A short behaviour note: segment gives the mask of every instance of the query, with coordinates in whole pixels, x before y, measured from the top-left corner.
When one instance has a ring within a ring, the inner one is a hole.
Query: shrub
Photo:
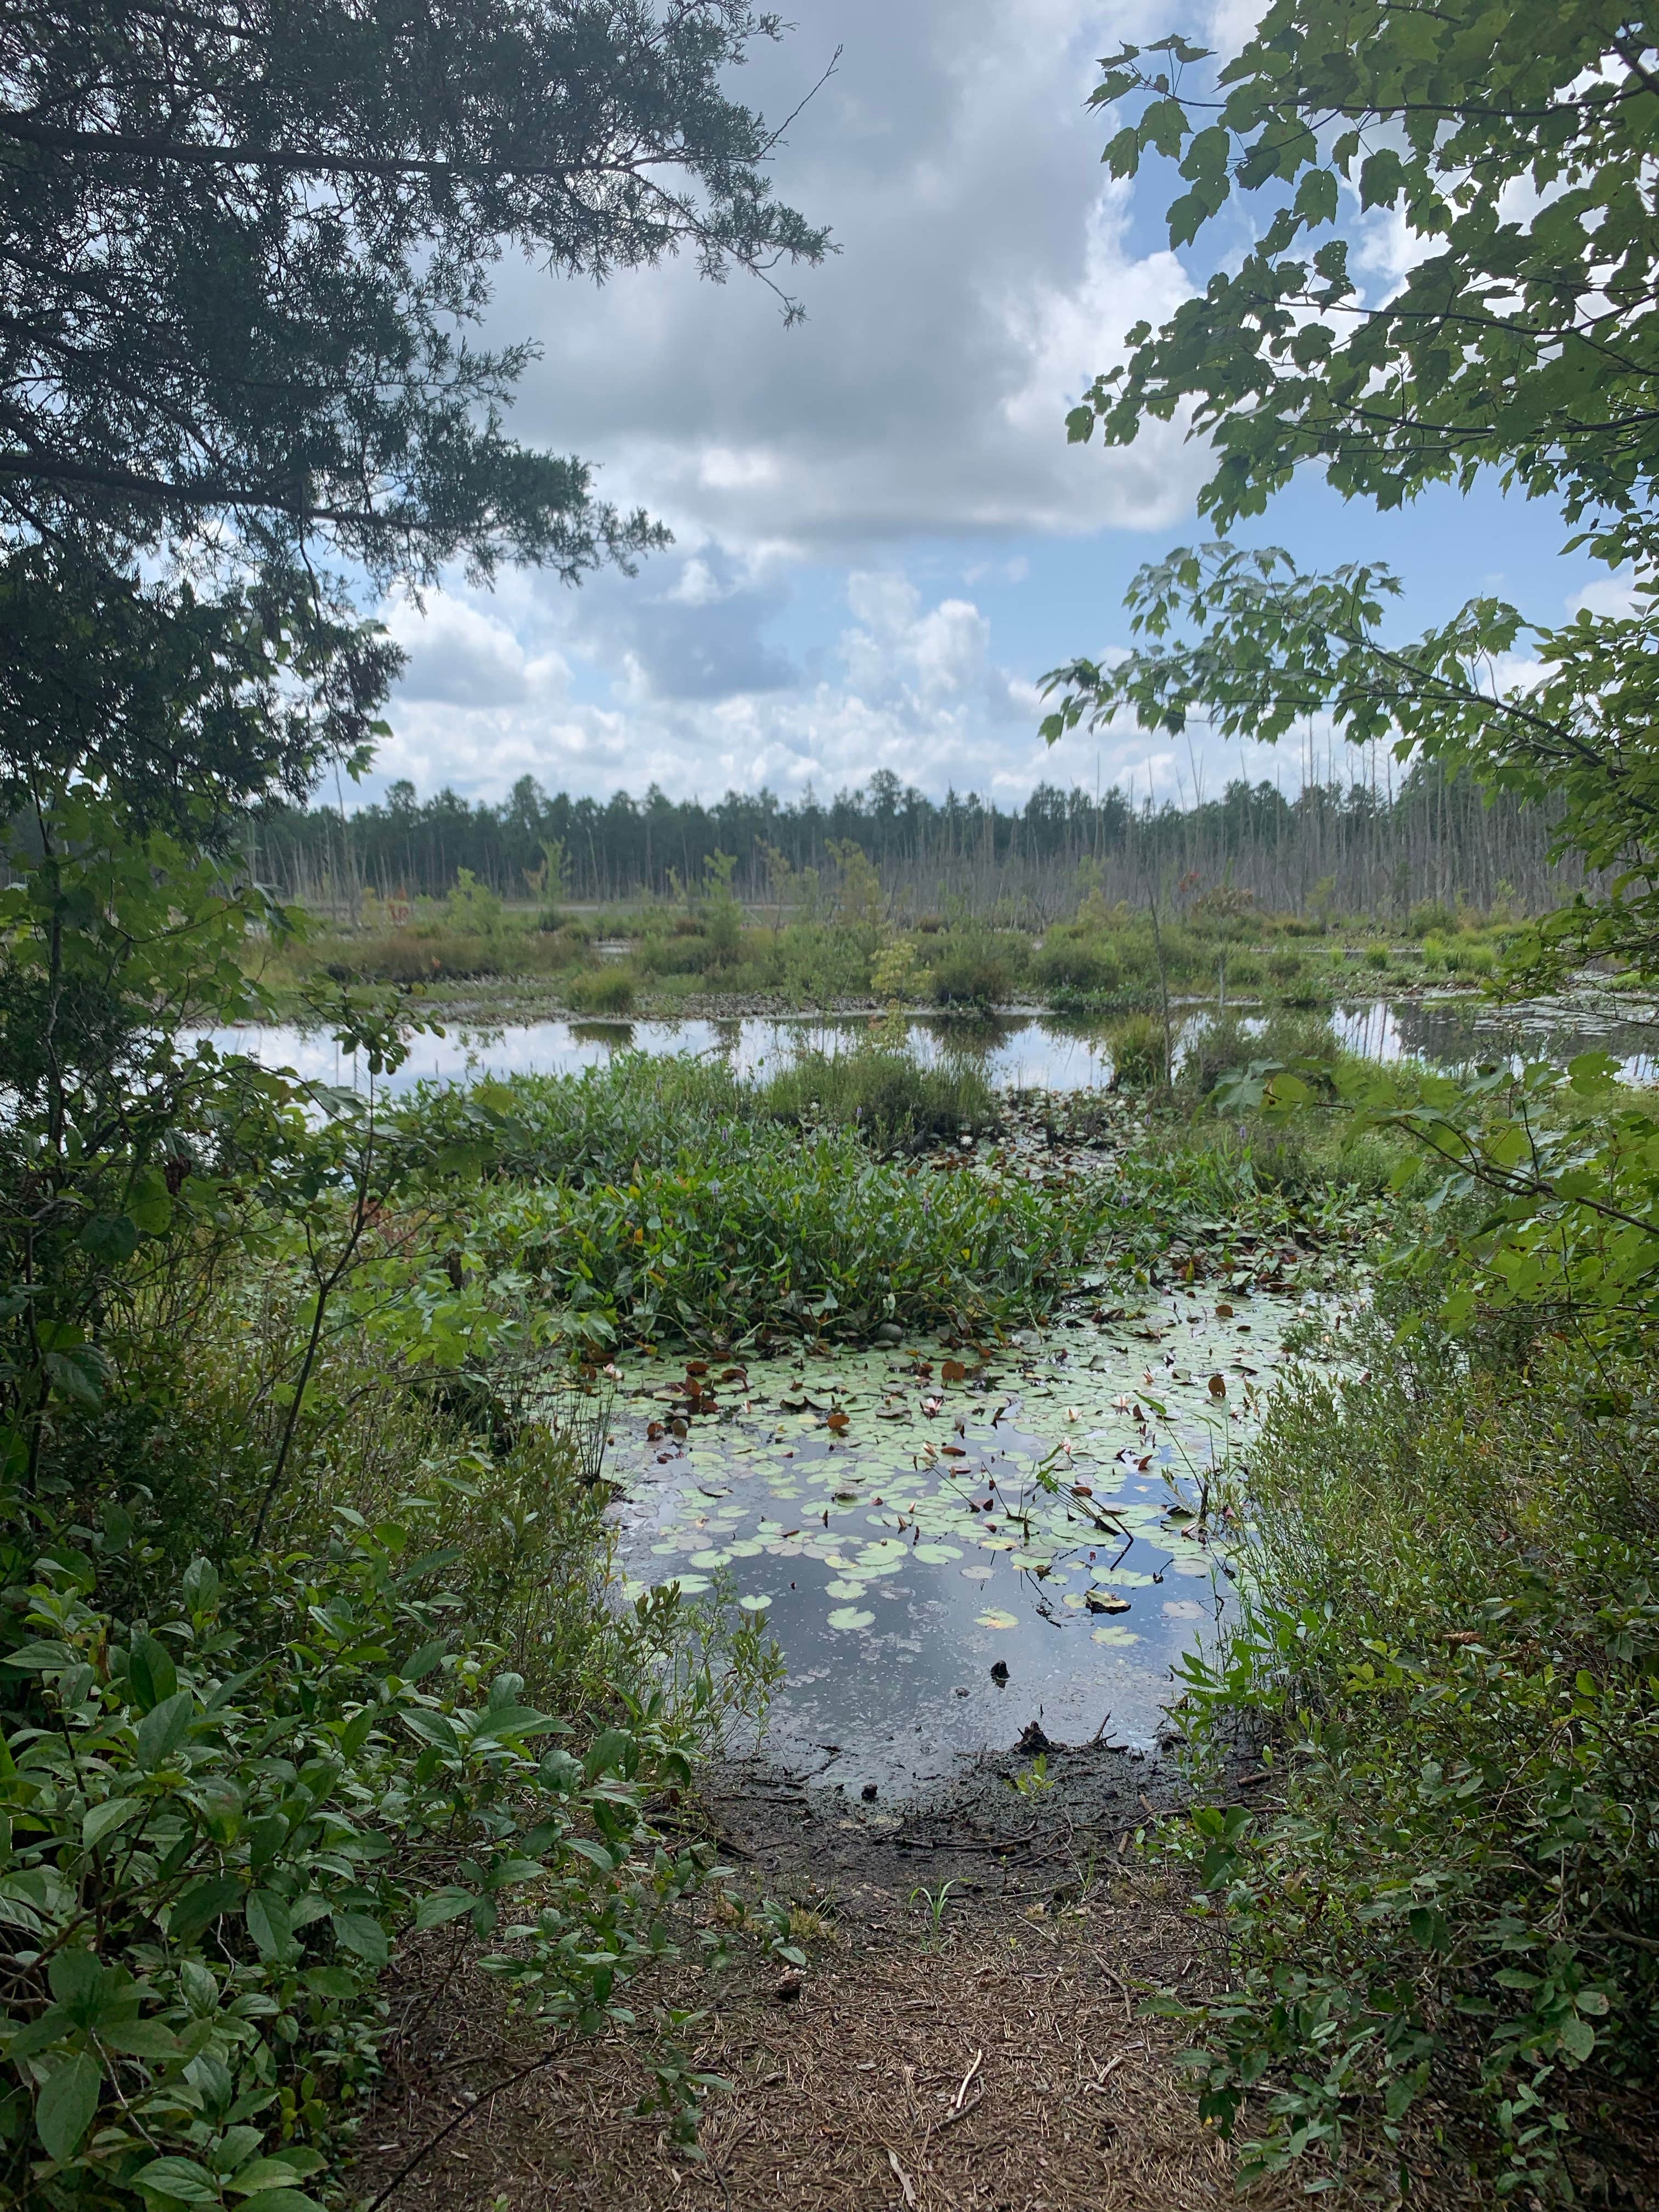
[[[635,950],[635,962],[641,971],[647,975],[701,975],[708,970],[714,954],[699,924],[684,916],[677,917],[674,933],[665,937],[659,931],[648,933],[640,940]],[[678,924],[689,921],[690,927],[682,930]]]
[[[1443,937],[1455,934],[1461,927],[1460,917],[1455,909],[1441,901],[1420,902],[1411,908],[1407,923],[1407,934],[1419,941],[1431,936]]]
[[[1274,981],[1282,983],[1292,981],[1301,977],[1304,972],[1306,964],[1304,955],[1299,951],[1286,948],[1271,954],[1267,964],[1268,973]]]
[[[884,947],[872,965],[870,987],[874,995],[884,1001],[904,1003],[918,999],[924,994],[925,978],[917,946],[909,939],[899,939]]]
[[[822,1131],[807,1140],[787,1127],[736,1125],[687,1136],[684,1151],[662,1168],[629,1167],[625,1182],[497,1186],[481,1202],[474,1238],[485,1270],[528,1275],[538,1298],[560,1308],[565,1327],[599,1343],[686,1337],[720,1346],[769,1330],[864,1340],[879,1326],[979,1328],[1041,1316],[1081,1266],[1100,1225],[1097,1207],[1075,1190],[1059,1195],[964,1173],[920,1174],[875,1160],[851,1133]]]
[[[1116,1023],[1107,1033],[1107,1042],[1113,1060],[1113,1087],[1135,1089],[1148,1088],[1167,1080],[1165,1032],[1160,1018],[1138,1013]]]
[[[588,1014],[624,1014],[632,1010],[635,997],[635,981],[631,969],[622,964],[617,963],[586,971],[569,981],[566,994],[571,1007]]]
[[[1070,992],[1086,994],[1105,994],[1117,989],[1122,977],[1122,963],[1110,942],[1076,929],[1057,928],[1050,932],[1033,959],[1033,981],[1046,992]]]
[[[489,941],[499,934],[504,924],[504,906],[500,896],[478,882],[473,872],[463,867],[458,870],[455,887],[443,902],[443,918],[447,927],[460,935],[478,937]]]
[[[937,1004],[994,1009],[1007,1002],[1011,981],[1006,963],[993,952],[964,947],[949,950],[935,961],[932,972],[933,997]]]
[[[1646,1380],[1529,1346],[1524,1380],[1501,1343],[1455,1353],[1429,1331],[1401,1344],[1381,1324],[1352,1350],[1376,1379],[1303,1379],[1275,1401],[1253,1455],[1243,1506],[1255,1534],[1242,1619],[1215,1666],[1188,1662],[1187,1723],[1198,1740],[1244,1725],[1270,1735],[1285,1758],[1278,1810],[1206,1812],[1171,1838],[1202,1885],[1201,1911],[1224,1920],[1235,1982],[1215,2004],[1184,2009],[1195,2034],[1206,2116],[1247,2130],[1243,2172],[1284,2166],[1306,2148],[1336,2154],[1356,2129],[1408,2166],[1415,2109],[1432,2100],[1437,2126],[1486,2143],[1499,2190],[1571,2196],[1581,2112],[1651,2077],[1659,1985],[1650,1937],[1659,1911],[1659,1610],[1651,1549],[1659,1501]]]
[[[603,1733],[580,1759],[554,1742],[564,1724],[525,1703],[519,1676],[497,1673],[421,1534],[421,1506],[373,1531],[347,1528],[325,1553],[220,1571],[199,1559],[146,1619],[117,1617],[100,1595],[100,1552],[128,1542],[118,1516],[103,1534],[49,1541],[4,1634],[0,1796],[14,1832],[6,1867],[7,1919],[24,1940],[9,1980],[3,2046],[20,2083],[0,2106],[0,2152],[15,2201],[57,2212],[119,2203],[223,2205],[302,2212],[305,2183],[362,2097],[387,2018],[376,1984],[397,1943],[413,1929],[464,1923],[476,1939],[513,1932],[510,1950],[484,1960],[545,2018],[592,2031],[616,2015],[630,1974],[665,1948],[662,1912],[701,1877],[691,1854],[666,1855],[641,1817],[642,1792],[689,1777],[684,1755],[649,1717]],[[44,1540],[14,1526],[12,1575]]]

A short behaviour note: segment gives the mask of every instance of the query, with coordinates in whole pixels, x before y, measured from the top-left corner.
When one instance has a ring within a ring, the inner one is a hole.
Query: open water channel
[[[718,1590],[766,1620],[788,1669],[767,1723],[769,1747],[792,1767],[852,1793],[906,1794],[944,1780],[968,1757],[1014,1743],[1034,1722],[1053,1742],[1153,1743],[1176,1692],[1171,1672],[1184,1654],[1212,1644],[1237,1602],[1239,1532],[1219,1509],[1297,1323],[1302,1351],[1340,1340],[1341,1312],[1325,1295],[1279,1296],[1245,1273],[1226,1286],[1103,1306],[1122,1291],[1086,1287],[1044,1328],[975,1348],[922,1341],[868,1352],[805,1352],[690,1370],[669,1356],[621,1359],[605,1472],[621,1492],[616,1517],[624,1589],[672,1581],[690,1595]],[[776,1068],[804,1048],[850,1044],[865,1020],[753,1018],[670,1023],[546,1021],[421,1038],[390,1087],[599,1066],[620,1050],[719,1054],[750,1075]],[[1357,1003],[1337,1010],[1334,1026],[1350,1048],[1385,1060],[1411,1054],[1444,1063],[1607,1049],[1636,1080],[1654,1080],[1656,1032],[1615,1008],[1550,1005],[1498,1013],[1468,1000]],[[1000,1087],[1075,1091],[1110,1081],[1110,1053],[1101,1025],[1017,1013],[976,1023],[915,1019],[909,1043],[923,1060],[961,1054]],[[325,1036],[277,1028],[216,1032],[214,1041],[319,1082],[352,1083],[358,1073]]]

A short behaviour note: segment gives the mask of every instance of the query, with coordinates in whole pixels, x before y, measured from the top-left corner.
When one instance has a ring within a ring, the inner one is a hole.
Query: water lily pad
[[[873,1621],[875,1617],[872,1612],[848,1605],[836,1608],[827,1615],[827,1625],[833,1629],[842,1631],[856,1631],[869,1626]]]
[[[738,1601],[739,1607],[750,1613],[762,1613],[768,1609],[774,1601],[767,1594],[750,1593],[741,1595]]]
[[[858,1599],[865,1595],[866,1585],[863,1580],[842,1577],[826,1583],[825,1588],[828,1595],[841,1599]]]
[[[961,1559],[963,1555],[961,1547],[946,1542],[929,1541],[916,1545],[912,1548],[911,1556],[919,1560],[930,1565],[944,1564]]]
[[[707,1570],[717,1569],[729,1563],[731,1554],[728,1550],[704,1549],[691,1553],[690,1564],[695,1568]]]
[[[1109,1623],[1097,1626],[1091,1632],[1091,1640],[1097,1644],[1117,1646],[1133,1645],[1140,1640],[1136,1633],[1119,1623]]]
[[[682,1595],[689,1595],[707,1590],[710,1586],[709,1577],[703,1575],[690,1572],[669,1578],[668,1586],[677,1588]]]
[[[978,1625],[990,1629],[1006,1630],[1017,1627],[1018,1624],[1017,1616],[1002,1608],[993,1608],[981,1613],[975,1617]]]

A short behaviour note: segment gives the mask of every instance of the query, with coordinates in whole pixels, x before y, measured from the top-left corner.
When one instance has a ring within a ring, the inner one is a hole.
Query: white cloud
[[[1596,579],[1573,593],[1566,601],[1566,610],[1570,617],[1584,609],[1595,616],[1619,619],[1629,618],[1640,611],[1644,603],[1636,591],[1634,574],[1627,571]]]
[[[781,49],[762,54],[738,88],[771,112],[786,112],[840,42],[840,70],[796,123],[777,168],[780,193],[836,229],[838,258],[793,278],[810,319],[787,331],[763,286],[702,283],[689,265],[626,273],[597,291],[504,264],[489,337],[538,337],[544,355],[525,378],[513,425],[522,437],[601,463],[603,493],[663,516],[679,540],[631,581],[605,575],[573,593],[538,575],[504,575],[494,599],[457,591],[392,616],[413,658],[380,771],[495,795],[529,772],[552,787],[707,790],[767,780],[783,791],[860,781],[881,765],[918,784],[1016,791],[1058,771],[1091,780],[1095,744],[1051,757],[1034,735],[1041,706],[1030,678],[994,641],[989,605],[1029,574],[1032,542],[1115,527],[1161,534],[1188,512],[1204,462],[1177,425],[1154,427],[1122,452],[1067,445],[1063,416],[1137,319],[1162,319],[1189,287],[1161,236],[1137,244],[1127,187],[1101,181],[1102,117],[1084,108],[1101,52],[1162,24],[1163,0],[1119,0],[1108,28],[1089,0],[814,0]],[[974,555],[954,567],[961,597],[914,583],[917,547],[954,540]],[[795,594],[839,573],[844,609],[804,621]]]
[[[1193,748],[1130,729],[1071,736],[1052,752],[1036,733],[1044,706],[1033,683],[995,658],[990,622],[974,599],[952,594],[929,599],[902,568],[853,570],[845,584],[845,620],[816,680],[664,689],[662,654],[652,665],[630,648],[599,656],[593,667],[608,679],[609,698],[589,698],[572,657],[550,646],[522,656],[520,691],[509,699],[495,689],[461,701],[429,685],[402,702],[377,765],[378,777],[409,776],[423,791],[447,783],[471,796],[500,799],[520,775],[532,775],[548,789],[641,792],[653,781],[676,797],[767,785],[786,798],[860,785],[880,768],[937,796],[950,784],[1018,802],[1039,781],[1092,783],[1122,784],[1135,793],[1190,795],[1194,768],[1212,788],[1237,774],[1276,775],[1287,765],[1275,753],[1195,736]],[[750,605],[752,586],[732,588],[703,554],[685,565],[704,570],[687,593],[680,581],[644,605],[650,609],[719,614]],[[476,637],[478,610],[438,596],[430,602],[431,617],[444,636]],[[733,632],[734,667],[750,648]]]

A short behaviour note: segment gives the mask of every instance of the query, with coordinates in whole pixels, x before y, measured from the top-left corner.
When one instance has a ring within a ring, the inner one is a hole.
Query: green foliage
[[[664,1169],[635,1169],[625,1182],[499,1188],[479,1200],[475,1233],[492,1271],[521,1269],[537,1297],[565,1307],[569,1326],[600,1342],[681,1337],[725,1345],[768,1331],[864,1340],[882,1324],[979,1328],[1038,1317],[1082,1266],[1099,1224],[1092,1205],[969,1174],[914,1172],[876,1160],[855,1134],[736,1126],[713,1152],[692,1141]]]
[[[1460,1],[1430,15],[1388,0],[1271,0],[1239,55],[1195,77],[1207,54],[1178,37],[1107,58],[1095,105],[1140,104],[1105,150],[1113,173],[1132,177],[1149,156],[1174,163],[1183,187],[1168,210],[1172,245],[1187,244],[1239,194],[1251,196],[1251,243],[1157,331],[1138,325],[1126,363],[1098,380],[1068,420],[1072,437],[1130,443],[1144,421],[1190,414],[1215,459],[1199,504],[1224,531],[1315,459],[1340,491],[1392,507],[1433,481],[1468,487],[1484,466],[1560,507],[1609,565],[1652,561],[1656,437],[1646,397],[1654,367],[1645,304],[1653,231],[1641,179],[1659,142],[1659,116],[1641,38],[1615,9]],[[1367,299],[1352,273],[1347,223],[1371,210],[1398,218],[1412,246],[1401,283]]]
[[[1455,2114],[1460,2142],[1483,2141],[1499,2189],[1568,2197],[1587,2095],[1651,2078],[1659,1979],[1649,1938],[1659,1897],[1659,1597],[1651,1559],[1659,1513],[1654,1408],[1645,1367],[1590,1370],[1556,1352],[1516,1372],[1500,1341],[1456,1352],[1431,1335],[1402,1350],[1376,1324],[1349,1354],[1374,1370],[1340,1382],[1307,1377],[1276,1400],[1254,1453],[1243,1500],[1255,1536],[1242,1618],[1214,1662],[1187,1662],[1183,1720],[1204,1756],[1244,1728],[1279,1748],[1272,1810],[1206,1809],[1167,1835],[1199,1886],[1198,1911],[1223,1922],[1233,1969],[1228,1993],[1211,2005],[1175,2007],[1194,2033],[1194,2065],[1206,2115],[1243,2136],[1243,2174],[1378,2148],[1409,2174],[1425,2154],[1423,2104]]]
[[[1326,1018],[1277,1009],[1264,1020],[1230,1014],[1205,1017],[1185,1038],[1176,1082],[1177,1091],[1191,1102],[1208,1100],[1223,1078],[1266,1060],[1282,1061],[1295,1059],[1302,1082],[1318,1086],[1321,1095],[1331,1096],[1332,1073],[1340,1055],[1336,1038]]]
[[[1033,1190],[1022,1180],[902,1166],[872,1155],[932,1119],[951,1127],[985,1110],[984,1087],[967,1073],[924,1071],[879,1048],[824,1063],[811,1129],[795,1126],[809,1104],[787,1074],[766,1085],[744,1083],[722,1065],[629,1055],[578,1075],[421,1091],[397,1113],[389,1141],[453,1173],[490,1174],[456,1231],[486,1280],[519,1290],[580,1340],[677,1338],[727,1343],[768,1331],[864,1340],[879,1325],[983,1327],[1042,1313],[1080,1267],[1099,1224],[1092,1200]]]
[[[365,18],[328,0],[304,7],[210,8],[181,21],[163,8],[48,7],[4,37],[13,143],[27,149],[0,171],[0,231],[29,275],[27,308],[7,330],[0,365],[15,423],[0,495],[14,528],[71,541],[98,532],[123,545],[207,538],[230,518],[265,545],[327,541],[371,571],[425,574],[459,556],[487,571],[502,558],[550,563],[568,575],[661,541],[659,531],[595,501],[582,463],[522,447],[504,434],[502,414],[530,349],[463,343],[454,327],[481,313],[502,246],[514,240],[545,269],[595,277],[689,247],[707,275],[822,255],[825,237],[772,198],[762,167],[770,144],[762,119],[721,94],[722,74],[777,26],[726,0],[658,13],[608,1],[574,17],[561,8],[480,11],[459,47],[444,25]],[[93,47],[101,55],[94,94],[77,64]],[[635,183],[624,195],[607,189],[625,161]]]
[[[1176,551],[1138,573],[1127,596],[1134,629],[1150,641],[1109,667],[1079,659],[1043,679],[1060,702],[1042,726],[1050,741],[1083,722],[1095,727],[1127,708],[1145,727],[1178,732],[1200,711],[1226,732],[1271,743],[1312,714],[1327,714],[1353,743],[1389,740],[1402,761],[1417,752],[1451,773],[1468,773],[1484,791],[1554,811],[1553,851],[1573,854],[1607,881],[1524,933],[1516,946],[1518,977],[1535,986],[1586,957],[1632,964],[1638,976],[1659,971],[1659,753],[1652,743],[1656,624],[1650,598],[1631,617],[1579,616],[1562,629],[1528,625],[1516,608],[1494,599],[1471,600],[1448,623],[1402,646],[1384,639],[1383,605],[1402,586],[1380,564],[1350,563],[1328,575],[1307,574],[1280,549],[1243,550],[1224,543]],[[1494,685],[1489,669],[1520,646],[1542,665],[1542,676]]]
[[[762,1087],[761,1106],[772,1117],[805,1126],[824,1124],[854,1127],[881,1146],[893,1147],[920,1138],[953,1136],[995,1126],[997,1103],[980,1072],[957,1060],[922,1066],[900,1045],[872,1036],[851,1050],[832,1053],[815,1050],[801,1054]]]
[[[632,1010],[635,994],[635,979],[629,968],[617,963],[586,971],[573,978],[566,988],[567,1000],[576,1011],[593,1014],[623,1014]]]
[[[447,1574],[457,1555],[431,1545],[432,1503],[415,1498],[372,1530],[350,1514],[323,1551],[219,1568],[198,1558],[167,1595],[145,1617],[117,1617],[100,1594],[105,1552],[131,1542],[131,1518],[50,1539],[14,1519],[5,1564],[15,1580],[45,1540],[32,1579],[13,1589],[0,1668],[0,1802],[10,1840],[0,1878],[7,1918],[25,1940],[0,2020],[0,2049],[16,2083],[0,2107],[0,2149],[16,2192],[45,2207],[249,2202],[267,2212],[307,2212],[302,2185],[364,2091],[386,2021],[378,1976],[410,1930],[464,1923],[473,1939],[507,1945],[483,1959],[533,2015],[590,2031],[627,2013],[622,1993],[637,1966],[670,1948],[665,1914],[702,1876],[693,1856],[665,1853],[640,1812],[644,1793],[687,1776],[684,1753],[651,1709],[597,1736],[580,1758],[558,1745],[569,1724],[524,1702],[521,1676],[497,1671]]]
[[[455,885],[444,902],[444,921],[448,927],[458,933],[479,937],[487,942],[501,934],[504,918],[503,902],[497,894],[477,882],[471,870],[462,868],[458,871]]]
[[[1012,975],[1008,958],[994,943],[948,943],[933,959],[931,970],[932,994],[937,1004],[994,1011],[1010,1001]]]
[[[1589,1346],[1631,1349],[1650,1340],[1659,1321],[1659,1129],[1649,1100],[1620,1083],[1616,1064],[1603,1054],[1584,1054],[1563,1071],[1547,1063],[1489,1068],[1458,1077],[1423,1073],[1403,1098],[1398,1077],[1349,1060],[1330,1064],[1255,1062],[1218,1085],[1216,1102],[1226,1110],[1267,1109],[1270,1115],[1299,1113],[1319,1089],[1351,1109],[1354,1127],[1392,1132],[1410,1143],[1395,1179],[1417,1184],[1439,1227],[1414,1247],[1407,1263],[1437,1283],[1439,1318],[1455,1329],[1511,1310],[1532,1330],[1561,1332]]]
[[[1148,1013],[1133,1014],[1114,1024],[1108,1033],[1115,1087],[1144,1091],[1168,1081],[1167,1038],[1161,1018]]]

